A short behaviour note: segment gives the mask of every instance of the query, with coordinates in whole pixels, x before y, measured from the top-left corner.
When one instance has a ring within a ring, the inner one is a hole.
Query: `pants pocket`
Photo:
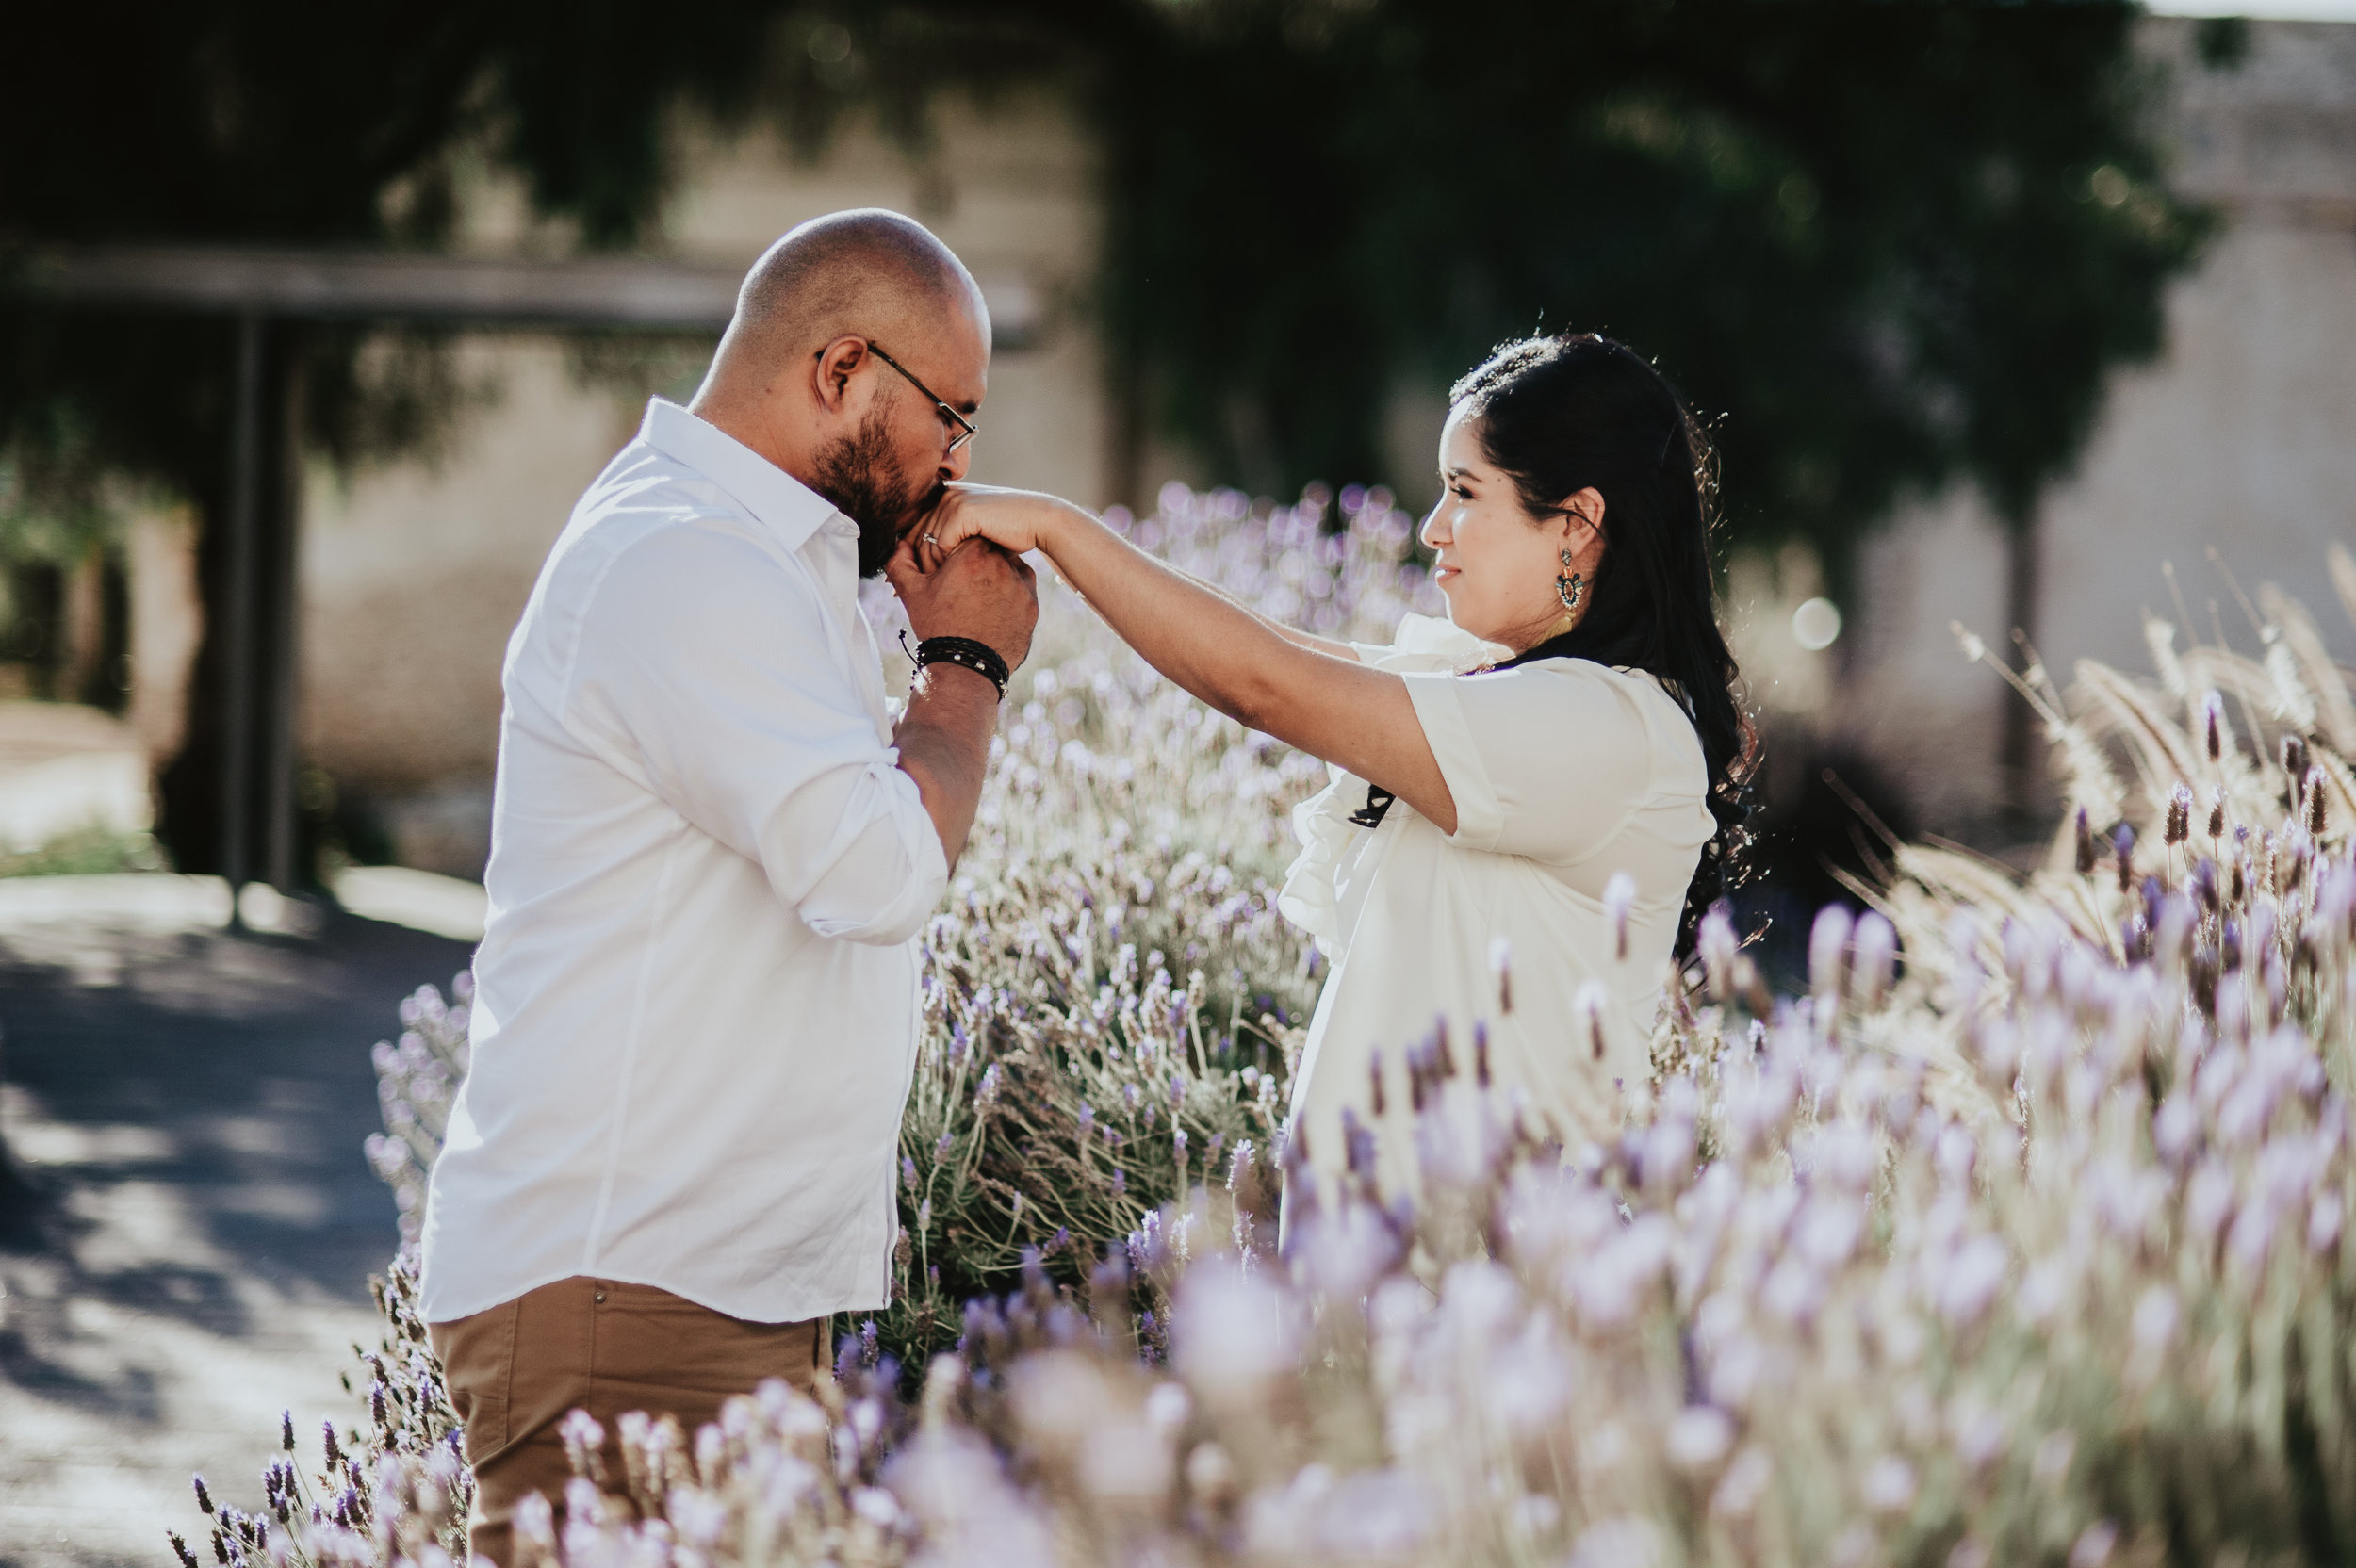
[[[517,1323],[522,1304],[520,1298],[449,1323],[429,1325],[429,1336],[443,1371],[452,1408],[463,1429],[462,1444],[468,1465],[478,1469],[511,1443],[511,1413]]]

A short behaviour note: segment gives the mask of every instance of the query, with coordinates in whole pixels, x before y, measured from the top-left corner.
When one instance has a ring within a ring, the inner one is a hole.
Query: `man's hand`
[[[885,567],[886,575],[901,600],[918,639],[956,635],[980,641],[1005,658],[1010,670],[1021,665],[1027,655],[1039,612],[1035,571],[1017,557],[982,539],[970,540],[929,573],[919,567],[913,532],[902,542]]]
[[[894,735],[901,768],[915,781],[952,868],[960,857],[972,825],[985,776],[990,742],[996,729],[1000,694],[987,678],[968,668],[940,662],[918,671]],[[956,636],[977,640],[999,653],[1012,669],[1027,656],[1038,612],[1035,574],[1023,562],[984,540],[973,540],[929,574],[919,569],[911,541],[905,538],[885,568],[919,638]]]

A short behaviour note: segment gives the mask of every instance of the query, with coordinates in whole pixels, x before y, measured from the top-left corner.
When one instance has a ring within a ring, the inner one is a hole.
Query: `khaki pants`
[[[604,1427],[608,1491],[620,1491],[624,1473],[618,1442],[617,1416],[632,1411],[676,1415],[691,1444],[699,1426],[716,1420],[722,1402],[775,1376],[806,1392],[829,1369],[831,1348],[827,1319],[771,1325],[736,1319],[651,1286],[571,1277],[481,1313],[428,1328],[464,1434],[465,1454],[477,1482],[470,1549],[507,1568],[512,1551],[511,1511],[531,1492],[545,1493],[562,1514],[564,1488],[571,1473],[558,1428],[568,1411],[583,1408]]]

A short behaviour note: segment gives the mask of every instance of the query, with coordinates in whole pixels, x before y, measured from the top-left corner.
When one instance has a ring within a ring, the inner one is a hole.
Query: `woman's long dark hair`
[[[1571,631],[1532,647],[1513,662],[1563,656],[1644,670],[1660,678],[1693,719],[1710,780],[1707,803],[1719,828],[1702,854],[1680,923],[1677,950],[1688,953],[1700,914],[1724,892],[1744,848],[1757,741],[1735,694],[1738,669],[1714,612],[1710,530],[1716,485],[1714,460],[1706,433],[1659,371],[1625,346],[1598,335],[1561,335],[1506,343],[1451,387],[1450,407],[1465,414],[1487,458],[1514,481],[1524,507],[1535,517],[1562,516],[1566,498],[1591,486],[1604,498],[1604,549],[1585,612]]]

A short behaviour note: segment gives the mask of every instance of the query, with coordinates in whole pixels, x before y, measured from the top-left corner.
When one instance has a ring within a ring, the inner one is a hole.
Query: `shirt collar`
[[[837,520],[855,533],[857,528],[827,500],[731,436],[680,406],[660,398],[650,399],[638,438],[694,470],[729,495],[753,516],[777,533],[789,549],[799,549],[812,534]]]

